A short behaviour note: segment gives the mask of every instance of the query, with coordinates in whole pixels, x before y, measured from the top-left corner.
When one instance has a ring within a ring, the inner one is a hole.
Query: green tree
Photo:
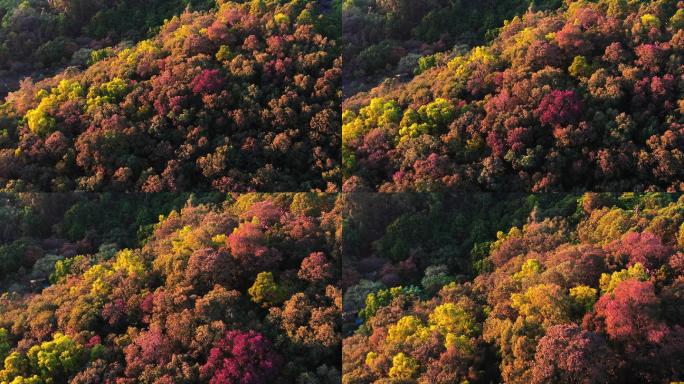
[[[421,279],[421,284],[425,290],[425,292],[429,294],[433,294],[440,290],[443,286],[455,281],[454,277],[449,275],[447,266],[443,265],[438,265],[434,266],[430,266],[425,269],[424,276],[422,280]]]
[[[516,309],[529,322],[536,323],[546,327],[567,322],[569,319],[570,302],[568,297],[563,291],[561,287],[555,284],[540,284],[528,288],[524,294],[513,294],[511,297],[511,306]]]
[[[389,372],[389,376],[392,378],[402,380],[409,380],[413,379],[417,372],[419,367],[417,361],[409,356],[401,352],[393,357],[392,361],[392,365]]]
[[[633,279],[641,281],[645,281],[649,279],[649,274],[641,263],[635,263],[635,264],[626,269],[614,272],[611,274],[603,273],[600,278],[599,285],[603,294],[612,292],[619,283],[629,279]]]
[[[590,312],[596,302],[597,298],[597,289],[584,285],[580,285],[570,289],[570,296],[576,306],[584,312]]]
[[[9,343],[7,330],[4,328],[0,328],[0,361],[4,361],[6,357],[7,357],[11,349],[11,344]]]
[[[28,374],[29,370],[29,361],[27,357],[23,354],[15,351],[8,356],[4,359],[4,369],[0,373],[0,381],[5,382],[11,382],[20,376],[23,380],[22,376]]]
[[[74,340],[68,336],[58,332],[53,335],[53,340],[44,342],[29,349],[27,354],[32,371],[36,372],[41,378],[54,380],[65,379],[71,374],[77,371],[84,364],[87,357],[85,349]]]
[[[429,316],[429,323],[432,329],[436,329],[443,334],[447,334],[464,335],[469,336],[473,334],[476,326],[475,318],[460,306],[454,303],[445,303],[435,308],[433,312]]]
[[[248,292],[253,302],[259,304],[263,307],[267,307],[279,304],[285,299],[286,293],[283,288],[277,285],[271,272],[260,272],[257,276],[253,284],[249,289]]]

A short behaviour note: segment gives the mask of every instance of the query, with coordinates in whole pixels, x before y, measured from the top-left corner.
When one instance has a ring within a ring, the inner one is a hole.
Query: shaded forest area
[[[197,10],[206,10],[215,6],[215,0],[118,0],[114,1],[94,0],[1,0],[0,5],[0,68],[15,71],[25,69],[35,69],[77,63],[81,60],[90,58],[86,54],[98,47],[112,46],[123,40],[139,41],[161,26],[165,20],[183,12],[187,8]],[[83,58],[73,56],[80,50]]]
[[[55,263],[80,253],[96,252],[100,247],[108,248],[137,247],[149,235],[160,214],[182,208],[190,194],[157,194],[153,195],[137,194],[108,194],[41,193],[37,194],[0,194],[0,279],[3,291],[23,291],[32,286],[39,289],[46,285]]]
[[[23,79],[29,77],[35,81],[52,76],[68,66],[77,66],[84,67],[97,58],[98,50],[121,43],[129,45],[149,36],[163,24],[164,20],[181,13],[185,9],[205,10],[215,6],[215,1],[199,0],[119,0],[115,1],[91,0],[2,0],[0,4],[0,96],[4,97],[8,92],[16,90]]]
[[[545,10],[558,8],[563,2],[559,0],[508,0],[504,1],[442,0],[412,1],[408,0],[345,0],[343,4],[343,43],[345,55],[345,85],[365,79],[367,75],[382,74],[399,67],[398,73],[412,73],[419,57],[448,50],[457,45],[466,46],[481,45],[494,35],[504,22],[529,10]]]

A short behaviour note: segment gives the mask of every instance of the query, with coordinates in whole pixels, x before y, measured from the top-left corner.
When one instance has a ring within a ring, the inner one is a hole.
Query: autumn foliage
[[[346,244],[351,260],[344,264],[345,332],[343,351],[343,383],[461,383],[648,383],[681,381],[684,376],[684,324],[682,320],[683,252],[684,200],[676,194],[624,194],[544,195],[529,196],[476,194],[466,195],[431,194],[346,197],[349,216]],[[397,273],[401,279],[388,278]]]
[[[8,96],[0,114],[3,124],[0,133],[0,188],[11,191],[209,191],[286,191],[337,190],[340,182],[340,132],[341,60],[335,37],[339,22],[331,16],[332,9],[316,2],[254,1],[248,2],[220,2],[215,9],[199,12],[185,11],[169,19],[153,37],[133,45],[112,48],[83,70],[73,67],[43,81],[24,80],[19,90]]]
[[[46,69],[49,73],[55,67],[60,67],[66,64],[85,64],[90,60],[107,54],[108,49],[98,50],[104,46],[111,45],[127,39],[139,40],[144,38],[149,29],[156,28],[162,24],[165,19],[183,11],[188,6],[194,9],[207,9],[213,6],[214,2],[210,0],[129,0],[115,1],[93,0],[29,0],[25,1],[0,1],[0,13],[3,18],[3,23],[0,27],[0,68],[28,74],[27,70],[34,70],[37,75],[40,69]]]
[[[337,285],[340,270],[330,267],[340,260],[335,196],[322,194],[212,195],[175,196],[183,201],[177,209],[160,204],[170,199],[167,195],[147,194],[140,197],[161,206],[154,220],[140,222],[141,239],[130,241],[131,248],[123,248],[116,242],[96,243],[73,252],[41,256],[35,264],[23,266],[34,276],[47,267],[51,276],[39,281],[0,279],[3,294],[0,303],[0,383],[171,383],[190,382],[254,384],[299,382],[329,384],[340,382],[341,292]],[[32,206],[29,193],[22,198],[9,194],[0,212],[9,212],[23,201],[29,209],[48,209],[37,196]],[[88,199],[96,219],[103,220],[109,200]],[[80,195],[65,195],[64,200],[51,196],[52,205],[85,204]],[[88,223],[87,218],[77,218],[92,228],[86,237],[95,243],[108,230]],[[39,248],[58,241],[47,234],[33,233]],[[136,203],[131,195],[117,195],[121,205]],[[65,223],[63,209],[45,217]],[[138,224],[122,221],[121,226]]]
[[[566,1],[558,10],[544,10],[535,7],[503,24],[490,43],[468,49],[444,47],[439,54],[421,57],[416,66],[416,76],[407,81],[387,80],[372,90],[351,96],[345,101],[343,116],[343,169],[346,192],[372,190],[381,192],[458,190],[528,192],[586,190],[591,191],[682,191],[682,115],[681,58],[684,46],[683,4],[674,0],[646,1]],[[431,119],[423,112],[430,109],[441,114],[439,119]],[[402,1],[383,2],[408,6]]]

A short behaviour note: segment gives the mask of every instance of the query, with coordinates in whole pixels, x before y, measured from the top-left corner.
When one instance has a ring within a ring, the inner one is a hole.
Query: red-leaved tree
[[[224,338],[219,341],[215,347],[211,349],[207,363],[200,368],[200,374],[204,380],[208,380],[212,384],[262,384],[271,383],[277,377],[283,362],[282,357],[273,350],[270,342],[261,334],[251,330],[247,332],[233,330],[227,332]]]

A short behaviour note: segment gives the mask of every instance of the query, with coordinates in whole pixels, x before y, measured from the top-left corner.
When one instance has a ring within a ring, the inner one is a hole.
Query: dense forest
[[[21,194],[2,195],[0,213],[3,217],[1,255],[6,258],[14,256],[21,265],[18,274],[31,279],[6,285],[0,300],[0,383],[227,383],[254,384],[277,383],[338,383],[340,379],[341,318],[342,300],[339,279],[341,222],[335,194],[245,194],[241,195],[117,194]]]
[[[212,8],[216,2],[212,0],[118,0],[114,1],[94,0],[0,0],[0,94],[3,98],[9,92],[17,89],[21,80],[28,76],[35,80],[51,76],[69,66],[85,67],[100,55],[99,50],[120,44],[127,46],[153,34],[168,18],[181,13],[186,9],[205,10]]]
[[[389,73],[404,74],[412,74],[422,56],[427,56],[421,60],[423,67],[432,60],[431,55],[451,48],[456,45],[465,47],[482,44],[502,26],[505,21],[530,9],[537,10],[556,9],[562,4],[562,0],[508,0],[504,1],[458,0],[426,0],[422,1],[400,0],[345,0],[343,4],[343,32],[342,43],[344,48],[345,62],[344,66],[345,92],[361,87],[367,87],[372,75],[385,75]]]
[[[219,1],[215,9],[207,11],[184,11],[166,21],[157,34],[132,46],[107,47],[90,53],[90,66],[83,70],[73,67],[42,81],[23,80],[18,90],[9,94],[0,110],[0,187],[10,192],[41,191],[218,191],[335,191],[340,185],[341,52],[336,41],[342,27],[336,2],[276,1],[254,0],[249,2]]]
[[[93,253],[103,246],[136,247],[149,235],[160,214],[182,208],[189,194],[156,194],[152,195],[136,194],[127,195],[115,194],[58,194],[41,193],[37,194],[0,194],[0,292],[13,291],[24,291],[31,286],[31,279],[42,284],[47,282],[55,262],[82,253]]]
[[[592,193],[581,195],[549,194],[312,194],[18,194],[0,195],[2,267],[16,265],[0,277],[0,383],[170,383],[193,382],[256,384],[291,383],[504,383],[636,383],[684,380],[684,198],[674,194]]]
[[[163,24],[165,20],[183,12],[185,8],[208,9],[215,5],[214,0],[118,0],[114,1],[94,0],[1,0],[0,5],[0,69],[18,70],[72,63],[72,59],[77,52],[87,53],[95,47],[114,45],[122,40],[141,41],[150,32]]]
[[[599,384],[684,383],[684,129],[684,0],[0,0],[0,384],[493,384]]]
[[[468,50],[450,49],[421,58],[415,68],[417,76],[407,82],[389,81],[368,92],[358,94],[346,100],[343,116],[343,172],[345,176],[344,191],[436,191],[446,189],[485,191],[679,191],[684,177],[682,54],[684,47],[684,2],[673,0],[641,1],[614,0],[568,1],[558,10],[531,10],[506,22],[491,42]]]
[[[684,380],[684,199],[677,194],[589,194],[581,195],[546,194],[529,196],[501,194],[444,195],[436,194],[348,195],[343,213],[345,218],[343,278],[344,304],[343,383],[658,383]]]

